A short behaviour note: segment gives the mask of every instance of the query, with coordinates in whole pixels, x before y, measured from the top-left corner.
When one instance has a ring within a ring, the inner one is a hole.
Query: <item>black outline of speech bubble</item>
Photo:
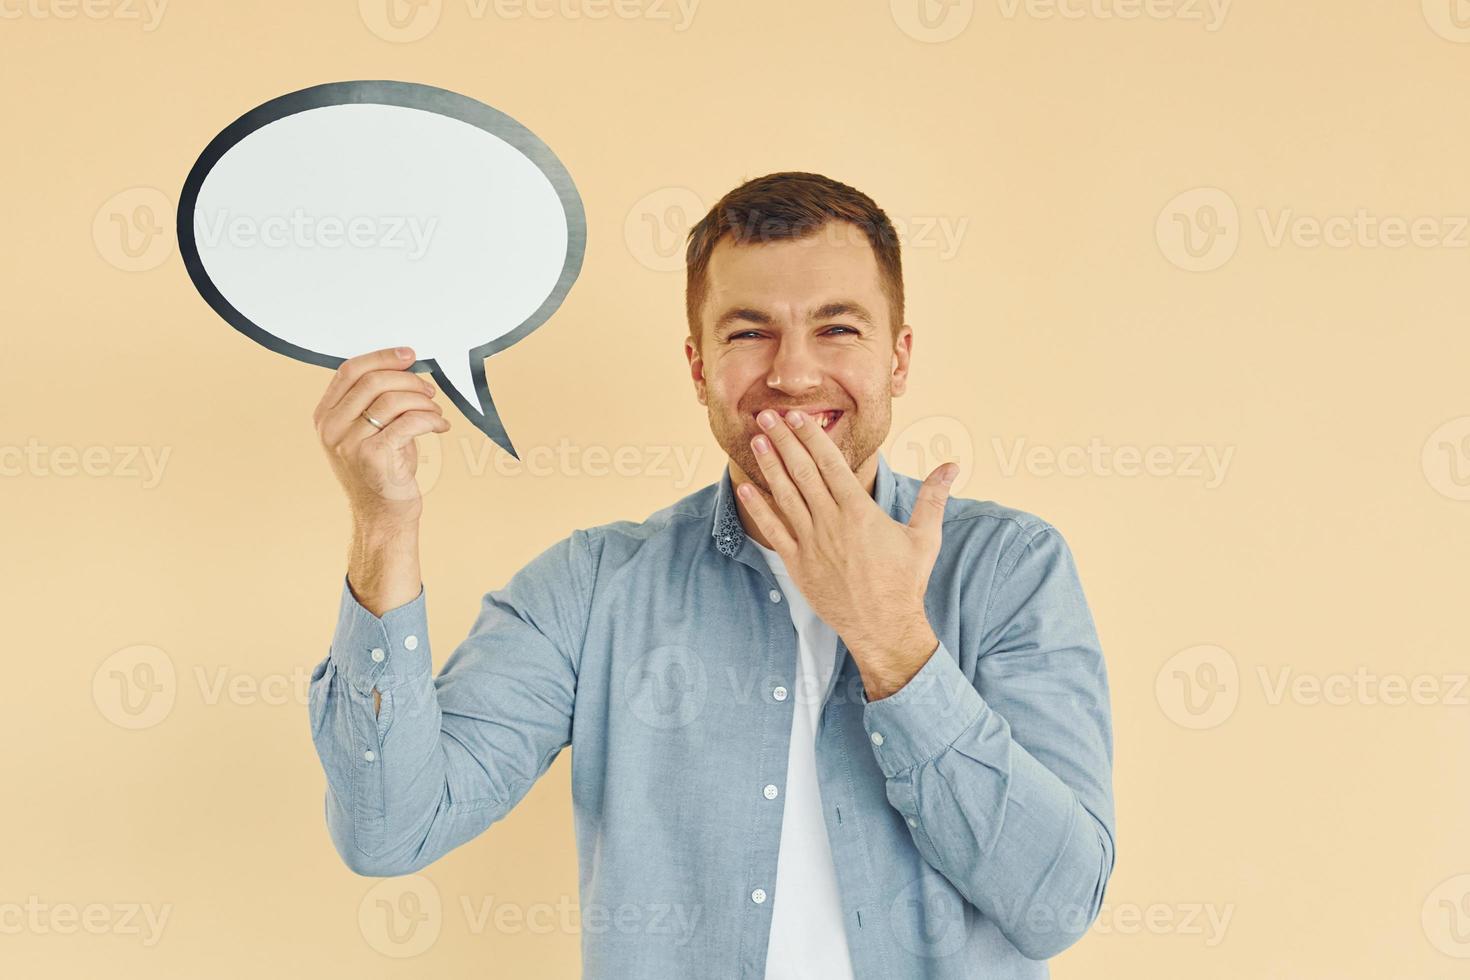
[[[466,122],[506,142],[528,158],[549,181],[561,201],[567,224],[567,252],[560,278],[538,309],[514,330],[468,351],[475,391],[485,408],[483,414],[465,401],[443,372],[435,358],[417,360],[408,370],[429,370],[461,413],[513,457],[519,459],[495,407],[485,379],[483,360],[523,339],[549,319],[563,301],[581,270],[586,246],[586,217],[582,201],[571,177],[554,153],[526,127],[493,107],[452,91],[418,83],[381,80],[358,80],[317,85],[272,99],[239,117],[211,140],[188,174],[181,193],[176,218],[177,239],[185,267],[198,292],[224,320],[262,346],[297,360],[336,369],[345,359],[295,346],[252,322],[225,298],[206,273],[194,237],[193,216],[202,184],[215,164],[243,138],[275,121],[306,110],[348,104],[378,104],[420,109]]]

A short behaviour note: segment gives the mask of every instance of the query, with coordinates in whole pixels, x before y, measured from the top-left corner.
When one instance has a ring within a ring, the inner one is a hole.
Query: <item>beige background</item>
[[[789,3],[704,0],[688,19],[670,0],[558,0],[560,7],[430,1],[394,30],[380,1],[285,4],[3,0],[0,45],[5,152],[2,431],[7,650],[1,695],[0,972],[9,977],[575,976],[579,966],[575,859],[565,755],[508,819],[413,880],[379,883],[350,874],[329,845],[304,705],[306,673],[328,650],[348,523],[309,420],[329,373],[261,349],[217,319],[191,287],[172,241],[173,202],[195,156],[221,127],[265,99],[327,80],[393,77],[445,86],[490,103],[536,130],[575,175],[590,221],[585,271],[554,321],[486,367],[509,431],[538,469],[518,468],[463,421],[426,449],[425,575],[437,667],[468,630],[482,595],[571,528],[645,515],[718,478],[723,462],[687,380],[677,234],[739,180],[783,168],[821,171],[870,192],[902,229],[915,347],[911,392],[896,403],[890,461],[917,476],[953,455],[966,463],[958,493],[1032,510],[1059,526],[1076,552],[1110,667],[1116,735],[1118,865],[1094,933],[1052,963],[1057,978],[1444,978],[1470,976],[1470,713],[1465,622],[1470,480],[1466,82],[1470,82],[1470,3],[1191,0],[937,3]],[[623,449],[625,475],[596,475],[597,453]],[[1149,472],[1119,471],[1117,451],[1151,454]]]

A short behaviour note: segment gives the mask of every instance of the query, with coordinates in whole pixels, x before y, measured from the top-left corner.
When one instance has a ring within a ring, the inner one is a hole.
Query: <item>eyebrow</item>
[[[870,327],[874,325],[872,317],[860,303],[848,300],[841,300],[827,303],[809,312],[808,321],[817,321],[845,317],[851,317]],[[723,336],[727,329],[743,323],[753,323],[761,325],[768,325],[774,320],[770,315],[760,310],[748,307],[736,307],[728,310],[719,317],[714,326],[715,335]]]

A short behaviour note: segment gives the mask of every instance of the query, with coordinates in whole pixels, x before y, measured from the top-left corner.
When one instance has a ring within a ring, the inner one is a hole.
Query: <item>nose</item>
[[[781,337],[767,376],[767,386],[789,395],[796,395],[820,386],[822,377],[821,366],[810,344],[800,331],[791,331]]]

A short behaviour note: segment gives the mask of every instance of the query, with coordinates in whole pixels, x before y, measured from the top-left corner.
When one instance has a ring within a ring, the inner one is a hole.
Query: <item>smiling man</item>
[[[943,463],[922,481],[891,470],[879,448],[891,428],[891,399],[904,393],[912,351],[898,245],[890,220],[866,194],[818,174],[778,173],[744,183],[719,201],[689,235],[686,352],[696,395],[729,462],[720,480],[646,518],[573,531],[484,598],[478,619],[436,677],[432,673],[425,594],[419,572],[414,436],[448,427],[425,382],[407,372],[413,351],[379,351],[344,362],[315,411],[316,430],[349,500],[355,529],[332,648],[311,676],[312,734],[327,777],[326,822],[343,861],[363,875],[402,875],[421,869],[505,816],[569,744],[579,860],[584,976],[658,978],[1045,978],[1046,959],[1078,940],[1099,913],[1115,860],[1111,725],[1106,668],[1070,550],[1054,526],[1022,510],[948,495],[956,465]]]

